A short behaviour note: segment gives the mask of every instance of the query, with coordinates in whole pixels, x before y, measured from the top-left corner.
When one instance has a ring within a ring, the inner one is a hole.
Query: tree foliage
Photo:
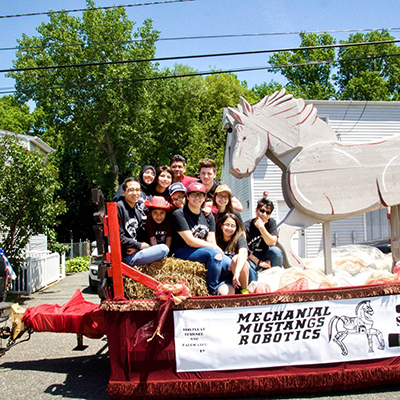
[[[13,265],[17,268],[24,256],[24,250],[31,236],[45,232],[56,224],[56,217],[64,211],[64,203],[55,197],[55,192],[59,185],[56,168],[44,159],[44,156],[34,151],[29,151],[14,137],[8,135],[0,139],[0,230],[1,246]]]
[[[309,99],[321,99],[325,100],[333,98],[335,94],[335,89],[331,79],[333,65],[332,63],[335,59],[335,52],[334,48],[323,48],[311,50],[307,49],[296,50],[289,52],[276,53],[270,57],[269,62],[272,66],[277,66],[272,71],[276,73],[280,72],[284,76],[288,79],[287,90],[292,93],[297,97],[301,97]],[[331,45],[335,43],[335,39],[330,35],[326,33],[320,34],[300,32],[301,43],[299,47],[322,46]],[[291,64],[308,64],[295,67],[284,67]],[[325,61],[328,63],[316,64],[312,63],[321,61]]]
[[[12,132],[21,134],[29,132],[33,125],[34,121],[34,116],[30,112],[28,105],[19,103],[14,96],[4,96],[0,98],[0,129]]]
[[[334,79],[338,87],[338,94],[341,99],[364,100],[396,100],[400,99],[399,95],[400,81],[400,48],[394,43],[348,47],[339,48],[338,56],[341,61]],[[358,33],[350,35],[348,40],[340,43],[363,43],[394,40],[394,38],[387,32],[372,31],[366,34]]]
[[[321,49],[302,49],[289,52],[276,53],[269,59],[275,73],[281,73],[289,82],[284,86],[287,91],[297,97],[322,100],[329,99],[358,100],[400,100],[400,86],[400,48],[394,43],[384,43],[349,47]],[[348,39],[340,42],[341,44],[354,43],[363,43],[383,41],[389,41],[395,39],[386,31],[373,31],[366,34],[358,33],[350,35]],[[334,38],[326,33],[320,35],[301,32],[300,36],[301,42],[300,47],[320,46],[335,44]],[[275,90],[280,90],[283,86],[273,81],[254,86],[252,90],[259,100]]]
[[[141,77],[151,75],[154,68],[150,62],[133,63],[39,70],[10,73],[16,80],[16,87],[21,101],[34,100],[37,106],[42,108],[46,125],[52,128],[50,132],[42,137],[54,147],[81,147],[86,155],[81,165],[90,181],[104,189],[117,185],[119,173],[124,173],[131,159],[131,144],[140,140],[139,121],[142,116],[142,106],[145,102],[146,91],[144,82],[140,81]],[[14,67],[19,68],[97,63],[102,62],[147,59],[154,57],[155,49],[154,43],[158,35],[152,28],[151,21],[147,20],[137,31],[133,32],[134,23],[128,19],[124,8],[116,8],[103,11],[94,9],[94,3],[88,0],[88,7],[81,18],[70,16],[66,13],[52,14],[49,23],[43,23],[37,28],[38,36],[29,37],[25,35],[19,42],[21,48],[18,52]]]

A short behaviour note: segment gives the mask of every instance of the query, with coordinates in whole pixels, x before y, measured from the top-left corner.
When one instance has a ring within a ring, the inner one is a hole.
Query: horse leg
[[[373,353],[374,352],[373,349],[373,334],[369,333],[372,331],[370,330],[365,334],[367,335],[368,345],[368,351],[369,353]]]
[[[385,348],[385,343],[383,337],[382,332],[374,328],[371,328],[370,331],[369,330],[371,336],[376,336],[378,343],[378,349],[380,350],[384,350]]]
[[[346,356],[347,354],[348,356],[348,350],[343,341],[347,337],[348,333],[347,331],[341,331],[337,333],[333,339],[334,342],[338,344],[342,351],[342,355]]]
[[[291,244],[291,239],[294,233],[299,230],[304,229],[312,225],[321,221],[315,219],[300,212],[296,209],[292,208],[286,216],[280,223],[278,226],[279,236],[278,245],[283,252],[284,258],[284,268],[293,267],[303,267],[303,263],[301,257],[292,249]]]
[[[391,239],[391,246],[393,262],[393,268],[400,260],[400,205],[390,207],[390,217]]]

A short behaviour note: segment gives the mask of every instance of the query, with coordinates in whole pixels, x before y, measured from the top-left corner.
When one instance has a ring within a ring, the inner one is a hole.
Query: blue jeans
[[[131,266],[148,264],[153,262],[162,260],[168,255],[170,248],[164,244],[156,244],[158,245],[151,246],[147,248],[142,249],[131,255],[125,256],[122,261],[127,264]]]
[[[205,264],[207,270],[206,274],[207,284],[211,293],[216,291],[221,284],[225,283],[225,280],[232,279],[232,273],[228,270],[231,263],[231,259],[225,255],[219,260],[215,258],[215,257],[222,252],[214,248],[205,247],[197,248],[186,246],[175,250],[174,256],[183,260],[196,261]]]
[[[264,261],[270,260],[271,262],[271,267],[283,267],[283,254],[280,248],[276,246],[270,246],[268,249],[264,250],[260,253],[255,253],[255,256],[261,260]],[[255,265],[254,262],[253,265]]]

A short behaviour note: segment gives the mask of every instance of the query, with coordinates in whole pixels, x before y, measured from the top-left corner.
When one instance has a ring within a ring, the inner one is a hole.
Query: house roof
[[[36,148],[40,149],[42,153],[47,154],[53,153],[55,150],[41,139],[37,136],[34,136],[22,134],[18,134],[13,132],[2,130],[0,130],[0,136],[13,135],[17,136],[25,145],[28,149],[29,150],[33,150]]]

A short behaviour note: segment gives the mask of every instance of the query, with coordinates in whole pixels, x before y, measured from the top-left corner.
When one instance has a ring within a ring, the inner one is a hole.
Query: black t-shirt
[[[201,210],[199,215],[192,213],[187,205],[174,211],[172,215],[172,228],[173,234],[172,247],[174,249],[186,246],[186,242],[181,237],[178,232],[188,231],[190,230],[195,238],[206,240],[207,236],[209,232],[215,232],[215,222],[212,213],[208,216],[205,216]]]
[[[234,252],[230,252],[226,251],[226,247],[227,247],[229,242],[223,242],[225,241],[219,242],[218,243],[218,244],[224,252],[225,255],[232,259],[238,253],[241,248],[245,248],[248,249],[248,248],[245,236],[243,235],[239,237],[237,242],[235,251]]]
[[[269,248],[269,246],[265,243],[259,230],[254,224],[255,219],[245,221],[245,227],[247,238],[247,242],[249,250],[256,255]],[[265,225],[265,227],[271,235],[278,236],[276,220],[271,217]]]

